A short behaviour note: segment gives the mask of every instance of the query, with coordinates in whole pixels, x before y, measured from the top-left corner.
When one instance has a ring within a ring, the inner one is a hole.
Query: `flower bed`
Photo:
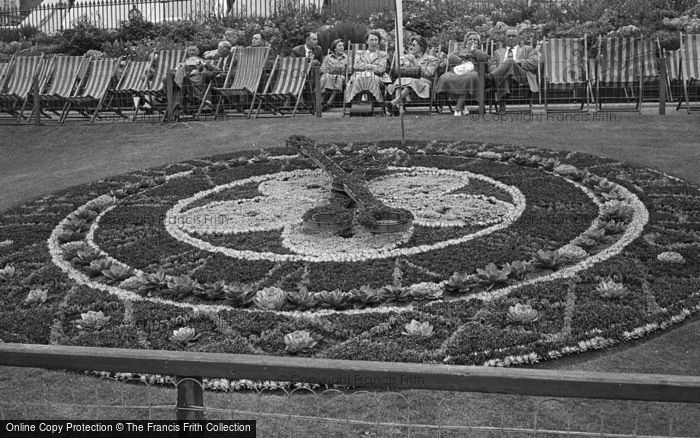
[[[651,169],[636,168],[593,156],[500,145],[431,142],[413,144],[400,152],[401,162],[377,175],[365,175],[364,186],[388,208],[412,212],[412,227],[395,233],[371,233],[362,226],[362,215],[346,195],[331,191],[332,180],[308,159],[273,149],[264,154],[232,154],[145,170],[49,195],[6,212],[0,219],[0,337],[2,341],[188,350],[375,360],[497,365],[533,363],[637,338],[682,321],[700,309],[700,213],[700,189]],[[333,161],[340,164],[369,151],[397,155],[396,144],[324,146]],[[353,222],[349,229],[320,231],[303,227],[314,213],[330,212]]]

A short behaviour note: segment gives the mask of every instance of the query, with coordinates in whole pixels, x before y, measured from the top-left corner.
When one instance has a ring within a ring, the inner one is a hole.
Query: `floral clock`
[[[634,168],[606,158],[511,146],[469,143],[417,142],[400,149],[395,143],[314,145],[332,167],[370,153],[388,165],[381,171],[348,174],[349,183],[321,169],[300,150],[314,142],[294,136],[286,147],[255,154],[242,153],[185,162],[137,172],[55,193],[4,213],[0,226],[0,297],[3,307],[0,336],[3,341],[305,356],[346,359],[496,365],[528,364],[640,337],[685,319],[699,310],[700,191],[693,185],[651,169]],[[348,210],[352,200],[338,190],[340,184],[359,184],[382,209]],[[371,225],[410,224],[393,232],[373,232]]]

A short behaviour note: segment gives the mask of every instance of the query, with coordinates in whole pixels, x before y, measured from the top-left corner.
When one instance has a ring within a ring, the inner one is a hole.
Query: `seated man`
[[[318,38],[316,33],[312,32],[308,32],[305,36],[305,44],[294,47],[291,51],[291,57],[305,57],[311,60],[312,66],[316,66],[320,65],[323,59],[322,49],[318,45]]]
[[[180,104],[192,104],[196,103],[197,99],[202,99],[208,84],[214,77],[223,71],[212,64],[211,61],[206,61],[199,56],[199,49],[195,46],[191,46],[187,48],[187,58],[184,62],[177,66],[174,81],[177,86],[175,90],[175,95],[176,101]]]
[[[504,100],[510,93],[510,84],[514,81],[521,84],[528,83],[532,92],[539,92],[536,73],[538,64],[538,58],[537,53],[532,46],[519,46],[519,31],[515,28],[509,28],[506,32],[505,36],[506,40],[506,47],[496,50],[493,54],[490,61],[490,71],[493,78],[497,101],[500,103],[500,113],[505,110]]]

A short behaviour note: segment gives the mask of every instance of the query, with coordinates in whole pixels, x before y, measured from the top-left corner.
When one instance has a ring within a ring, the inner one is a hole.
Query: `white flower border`
[[[265,260],[275,262],[322,262],[326,261],[337,262],[354,262],[414,255],[425,252],[463,243],[508,227],[521,216],[526,206],[526,200],[523,194],[515,187],[507,185],[486,176],[466,171],[456,171],[445,169],[437,169],[422,167],[391,167],[390,170],[401,170],[408,173],[415,172],[439,174],[465,175],[469,178],[479,179],[493,185],[509,194],[515,207],[501,222],[468,235],[428,245],[421,245],[410,248],[397,248],[389,250],[367,250],[360,256],[349,254],[339,254],[327,256],[317,255],[281,254],[269,252],[260,252],[220,247],[199,239],[189,234],[177,226],[177,216],[190,204],[211,195],[237,186],[279,178],[288,177],[302,176],[317,172],[317,170],[301,169],[290,171],[251,177],[243,180],[239,180],[197,193],[191,197],[180,201],[166,213],[164,225],[169,234],[176,239],[204,251],[219,253],[234,258],[250,260]],[[453,225],[445,223],[445,227]]]

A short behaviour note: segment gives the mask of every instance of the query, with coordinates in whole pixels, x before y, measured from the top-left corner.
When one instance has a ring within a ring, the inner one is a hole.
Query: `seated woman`
[[[388,87],[389,93],[395,95],[395,99],[391,101],[391,106],[398,107],[404,99],[409,101],[412,93],[421,98],[426,99],[430,97],[430,92],[431,80],[435,73],[439,65],[439,60],[435,57],[425,54],[428,46],[426,40],[420,36],[416,36],[412,40],[409,50],[411,54],[401,57],[401,66],[406,68],[403,72],[409,73],[411,69],[416,69],[415,75],[420,77],[402,77],[399,85],[399,78],[393,84]]]
[[[330,47],[334,50],[329,55],[325,57],[320,68],[321,74],[321,87],[325,96],[323,97],[324,102],[323,106],[326,108],[331,106],[335,98],[338,91],[342,92],[345,79],[345,74],[348,61],[348,58],[344,51],[344,45],[342,39],[335,39]],[[326,100],[329,93],[331,95]]]
[[[448,71],[439,78],[436,91],[438,93],[446,93],[451,97],[457,100],[454,116],[459,116],[468,115],[469,111],[465,109],[465,103],[468,96],[476,96],[476,92],[478,84],[478,73],[475,63],[487,63],[490,58],[486,53],[475,48],[480,44],[480,35],[476,32],[468,32],[465,39],[466,43],[465,48],[460,50],[457,54],[451,54],[448,59]]]
[[[206,61],[199,56],[199,49],[195,46],[191,46],[186,49],[187,55],[186,60],[177,67],[174,79],[175,84],[180,87],[175,89],[175,94],[176,102],[181,104],[188,103],[195,103],[197,98],[201,99],[209,82],[213,77],[222,72],[218,67],[212,65],[211,61]],[[182,101],[187,99],[187,102]]]
[[[355,60],[353,66],[353,73],[346,88],[345,98],[346,102],[350,102],[359,94],[365,92],[369,92],[373,95],[377,102],[384,102],[383,93],[383,87],[385,82],[391,82],[386,72],[388,56],[387,53],[379,50],[379,45],[381,41],[381,35],[376,29],[368,32],[366,40],[369,48],[365,51],[360,51],[355,54]]]

